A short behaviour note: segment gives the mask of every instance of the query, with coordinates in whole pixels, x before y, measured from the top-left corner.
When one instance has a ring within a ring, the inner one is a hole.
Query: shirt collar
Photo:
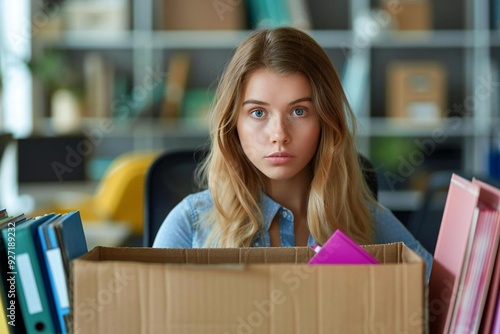
[[[271,223],[273,219],[276,215],[281,206],[281,205],[272,199],[264,193],[262,193],[261,205],[263,217],[264,227],[265,230],[268,231],[270,227]]]
[[[263,217],[264,225],[264,230],[269,231],[270,226],[273,219],[281,208],[287,212],[292,215],[291,211],[275,201],[268,196],[264,193],[262,193],[261,200],[261,205]],[[311,234],[309,237],[308,243],[309,247],[317,244]]]

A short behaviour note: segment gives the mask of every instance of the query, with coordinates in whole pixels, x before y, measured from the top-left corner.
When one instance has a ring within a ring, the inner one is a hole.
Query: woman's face
[[[239,114],[237,124],[237,130],[243,151],[255,167],[271,180],[280,181],[286,181],[298,178],[307,178],[307,167],[315,154],[319,143],[320,133],[319,117],[313,107],[311,89],[308,79],[301,73],[281,75],[267,69],[260,69],[251,74],[243,87],[242,103],[239,107]]]

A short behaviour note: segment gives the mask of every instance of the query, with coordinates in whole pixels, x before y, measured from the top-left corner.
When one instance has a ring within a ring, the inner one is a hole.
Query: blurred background
[[[359,151],[370,159],[378,175],[380,202],[390,208],[406,224],[421,206],[432,175],[439,171],[453,171],[482,178],[500,180],[500,127],[498,62],[500,58],[500,0],[101,0],[0,0],[0,168],[0,205],[12,212],[38,213],[53,210],[80,209],[88,227],[95,221],[108,221],[114,229],[107,238],[120,234],[119,244],[127,235],[141,235],[142,223],[143,184],[137,180],[133,189],[122,186],[130,180],[143,177],[150,162],[162,150],[201,146],[207,140],[208,132],[205,118],[219,77],[238,43],[253,29],[278,26],[294,26],[307,31],[325,48],[341,78],[359,123],[357,138]],[[137,166],[114,179],[110,175],[125,162]]]

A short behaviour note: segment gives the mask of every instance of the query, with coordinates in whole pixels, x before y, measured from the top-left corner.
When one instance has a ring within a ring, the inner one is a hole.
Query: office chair
[[[423,196],[423,200],[419,208],[408,217],[407,228],[422,245],[426,249],[432,254],[434,254],[439,232],[451,178],[453,173],[455,173],[471,181],[474,175],[461,171],[456,171],[446,170],[432,173],[427,180],[427,186]],[[476,176],[476,178],[481,180],[496,187],[500,187],[500,182],[487,177]]]
[[[191,193],[201,190],[196,185],[194,181],[194,172],[199,162],[201,162],[207,153],[205,149],[182,149],[184,150],[167,151],[161,154],[150,166],[146,175],[144,200],[145,200],[144,214],[143,245],[146,247],[151,247],[157,232],[166,216],[184,197]]]
[[[134,235],[141,235],[145,226],[143,221],[145,178],[150,166],[161,152],[155,151],[136,151],[124,153],[114,159],[97,185],[93,194],[75,193],[71,196],[67,196],[69,200],[64,197],[60,200],[55,200],[50,206],[50,211],[63,213],[79,209],[83,225],[96,227],[100,224],[111,222],[118,223],[125,223],[128,230]],[[49,208],[43,208],[46,213]]]
[[[161,154],[151,165],[146,175],[145,188],[145,196],[143,242],[143,247],[151,247],[158,231],[168,212],[174,208],[183,198],[191,193],[201,190],[196,185],[194,181],[193,175],[198,163],[203,160],[208,151],[205,149],[183,149],[185,150],[167,151]],[[360,162],[363,167],[363,174],[376,200],[378,196],[378,185],[376,172],[371,163],[367,158],[359,154]]]

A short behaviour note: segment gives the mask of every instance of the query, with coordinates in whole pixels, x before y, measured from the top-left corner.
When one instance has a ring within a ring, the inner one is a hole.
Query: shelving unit
[[[357,112],[360,125],[358,143],[360,151],[372,158],[376,168],[380,167],[382,198],[390,206],[406,196],[406,210],[418,204],[419,195],[408,188],[392,189],[384,185],[383,169],[372,144],[379,138],[386,140],[424,140],[439,135],[444,142],[435,142],[436,146],[442,146],[460,156],[457,161],[450,161],[450,166],[483,175],[487,174],[486,151],[490,146],[492,134],[500,132],[500,118],[497,97],[499,92],[498,79],[492,78],[492,60],[500,58],[500,31],[490,30],[490,15],[492,0],[464,0],[449,2],[433,1],[434,31],[395,31],[388,29],[386,22],[376,22],[377,15],[383,14],[378,0],[355,0],[351,1],[307,0],[314,28],[309,32],[326,49],[340,75],[350,54],[356,52],[370,71],[362,106]],[[157,29],[161,0],[130,0],[132,29],[124,32],[65,32],[61,34],[39,33],[32,38],[33,57],[40,57],[48,50],[62,50],[67,52],[75,63],[81,62],[83,55],[90,51],[100,52],[130,78],[133,87],[140,87],[147,69],[153,67],[165,73],[169,58],[175,50],[190,53],[192,67],[189,79],[189,88],[202,88],[213,87],[237,44],[248,34],[250,30],[226,31],[165,31]],[[385,118],[386,100],[386,66],[393,60],[439,60],[446,66],[448,83],[447,101],[451,114],[458,112],[454,105],[466,106],[467,112],[459,118],[445,118],[440,123],[422,124],[409,119],[399,120]],[[96,148],[96,157],[113,157],[127,150],[160,149],[182,145],[198,145],[206,141],[207,133],[203,128],[192,128],[181,123],[160,122],[156,119],[146,119],[139,124],[122,120],[113,120],[116,124],[115,131],[107,134],[104,143]],[[42,87],[35,83],[34,94],[37,107],[33,114],[36,124],[35,129],[49,134],[48,103]],[[489,81],[492,88],[491,93],[484,98],[477,93]],[[41,0],[31,0],[33,13],[40,9]],[[91,128],[99,119],[84,119],[83,125]],[[146,101],[153,101],[153,92],[147,91]],[[425,160],[432,160],[432,154]]]

